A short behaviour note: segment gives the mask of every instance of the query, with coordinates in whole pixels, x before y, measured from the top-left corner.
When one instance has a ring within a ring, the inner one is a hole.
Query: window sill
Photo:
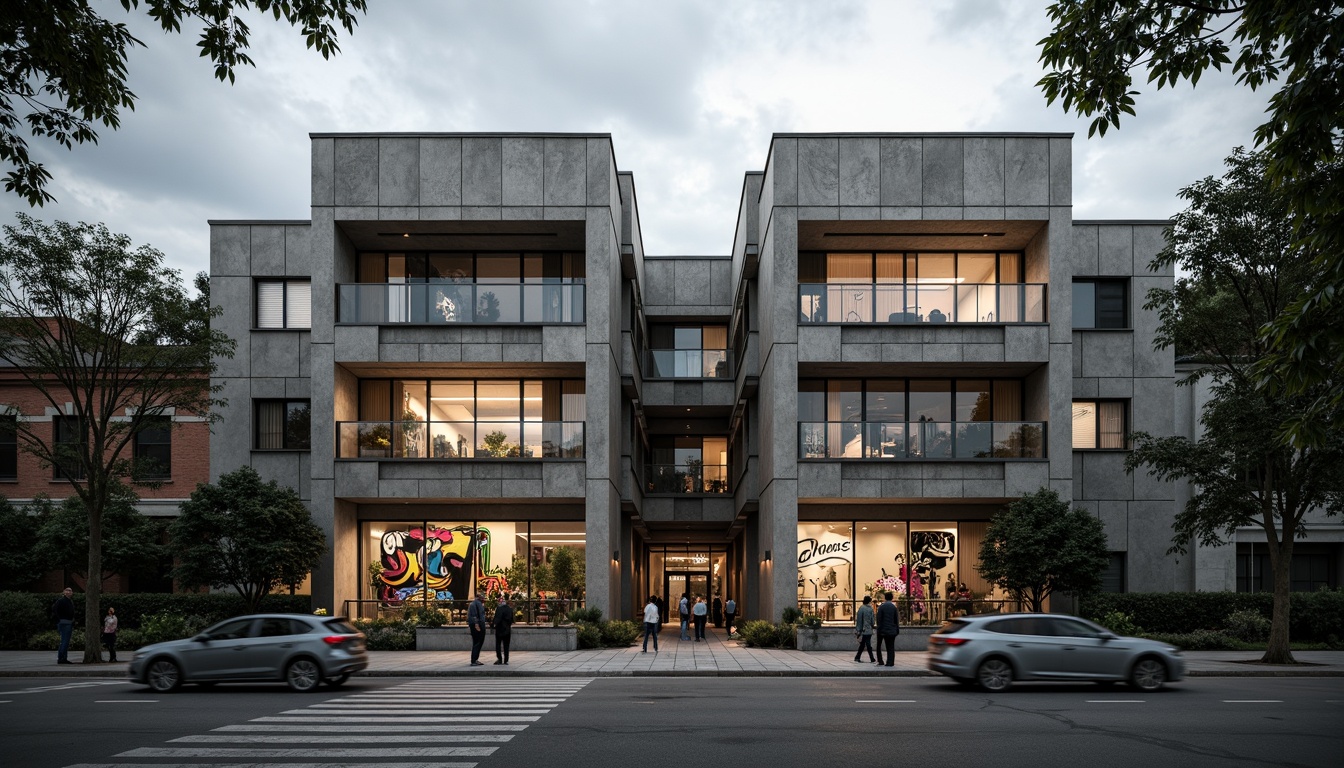
[[[274,448],[270,449],[256,448],[249,449],[255,453],[310,453],[312,448]]]
[[[254,327],[250,329],[253,332],[310,332],[312,327],[302,328],[270,328]]]
[[[474,463],[493,462],[510,463],[527,462],[532,463],[549,462],[581,462],[586,461],[586,457],[464,457],[439,458],[433,457],[390,457],[368,456],[366,457],[335,457],[335,462],[367,462],[371,461],[411,463],[453,463],[457,462]]]
[[[873,463],[975,463],[1032,462],[1048,462],[1050,457],[1000,457],[978,458],[900,458],[890,457],[870,458],[848,457],[842,458],[820,457],[799,457],[797,461],[818,463],[822,462]]]
[[[1133,448],[1076,448],[1076,447],[1071,450],[1076,453],[1127,453],[1132,452]]]
[[[1071,329],[1075,332],[1084,332],[1088,333],[1095,332],[1106,333],[1129,332],[1133,332],[1134,328],[1130,327],[1122,328],[1079,328],[1075,327]]]

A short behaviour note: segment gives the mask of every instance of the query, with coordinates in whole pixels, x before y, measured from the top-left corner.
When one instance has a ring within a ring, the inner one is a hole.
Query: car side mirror
[[[193,637],[193,641],[197,642],[206,643],[212,639],[211,635],[203,632]]]
[[[1097,636],[1100,640],[1105,641],[1113,640],[1118,638],[1117,635],[1109,631],[1104,630],[1099,632]]]

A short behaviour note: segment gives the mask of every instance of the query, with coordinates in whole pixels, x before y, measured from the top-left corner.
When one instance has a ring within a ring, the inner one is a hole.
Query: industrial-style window
[[[1128,449],[1126,437],[1128,433],[1128,401],[1118,400],[1110,400],[1094,401],[1073,401],[1072,406],[1072,447],[1076,450],[1109,449]]]
[[[136,479],[154,481],[171,479],[171,433],[172,425],[169,417],[156,417],[135,436]]]
[[[53,430],[53,448],[57,461],[53,467],[53,478],[58,480],[63,479],[82,480],[84,476],[84,468],[79,459],[84,436],[84,430],[80,418],[76,416],[56,416],[52,418]]]
[[[254,447],[258,450],[309,450],[311,445],[310,428],[310,414],[311,408],[309,400],[255,400],[254,405]]]
[[[1107,564],[1102,576],[1100,591],[1108,593],[1122,593],[1126,591],[1126,552],[1109,552]]]
[[[1075,279],[1073,283],[1073,329],[1126,329],[1130,327],[1127,306],[1127,281],[1120,279]]]
[[[0,419],[0,480],[17,480],[17,417],[13,415],[2,415]]]
[[[311,283],[307,280],[259,280],[256,284],[256,327],[263,329],[311,329]]]

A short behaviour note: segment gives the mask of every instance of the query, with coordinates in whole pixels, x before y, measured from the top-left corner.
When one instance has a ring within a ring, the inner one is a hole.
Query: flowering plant
[[[314,615],[321,616],[325,616],[329,615],[327,609],[323,608],[319,608],[314,611]]]
[[[896,595],[904,595],[907,588],[905,582],[896,575],[882,577],[875,582],[874,591],[884,593],[889,591]]]

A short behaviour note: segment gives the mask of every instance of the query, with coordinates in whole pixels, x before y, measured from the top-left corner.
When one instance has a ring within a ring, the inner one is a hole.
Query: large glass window
[[[1129,327],[1127,304],[1127,281],[1120,279],[1075,279],[1073,286],[1073,329],[1125,329]]]
[[[151,423],[135,435],[136,478],[142,480],[157,481],[171,478],[172,462],[171,438],[172,432],[172,422],[167,416],[153,419]]]
[[[53,467],[53,479],[83,479],[85,475],[81,454],[85,438],[85,431],[82,419],[76,416],[56,416],[52,418],[55,457],[57,461]]]
[[[254,400],[254,447],[259,450],[309,450],[311,445],[311,406],[309,400]]]
[[[656,436],[650,440],[652,463],[645,468],[646,493],[705,494],[729,493],[728,475],[729,467],[727,436]]]
[[[260,329],[309,329],[311,325],[311,284],[309,280],[290,280],[257,280],[256,285],[256,327]]]
[[[1127,449],[1127,419],[1128,401],[1119,400],[1101,401],[1073,401],[1072,406],[1072,447],[1076,450],[1109,449]]]

